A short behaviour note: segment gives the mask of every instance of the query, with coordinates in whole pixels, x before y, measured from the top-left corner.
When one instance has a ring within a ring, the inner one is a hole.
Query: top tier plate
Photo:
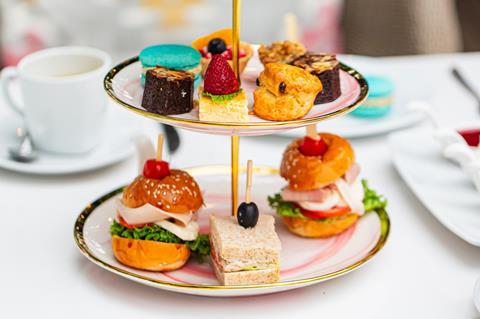
[[[162,123],[194,131],[219,135],[235,135],[244,136],[267,135],[312,124],[345,114],[353,110],[364,101],[368,93],[368,86],[362,75],[347,65],[341,64],[340,78],[342,95],[336,100],[330,103],[315,105],[306,116],[298,120],[277,122],[264,120],[251,113],[249,122],[239,123],[228,123],[200,121],[198,117],[198,108],[194,108],[191,112],[179,115],[163,116],[147,111],[141,107],[143,88],[140,83],[142,68],[137,56],[119,64],[109,71],[104,80],[104,87],[109,96],[120,105],[136,113],[158,121]],[[249,99],[249,107],[251,110],[253,103],[253,92],[256,86],[256,79],[263,68],[256,53],[250,61],[241,78],[242,82],[242,87],[246,92]]]

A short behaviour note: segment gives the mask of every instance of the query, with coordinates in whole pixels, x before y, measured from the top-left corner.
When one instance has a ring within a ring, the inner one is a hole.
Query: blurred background
[[[242,39],[254,43],[261,43],[284,38],[282,23],[283,15],[288,12],[294,12],[299,18],[302,41],[311,50],[327,52],[348,53],[377,56],[438,53],[480,50],[480,0],[270,0],[243,0]],[[199,36],[231,24],[231,1],[224,0],[8,0],[0,0],[0,23],[1,66],[16,64],[24,55],[41,48],[63,45],[87,45],[100,48],[110,53],[117,60],[136,54],[146,45],[157,43],[187,43]]]

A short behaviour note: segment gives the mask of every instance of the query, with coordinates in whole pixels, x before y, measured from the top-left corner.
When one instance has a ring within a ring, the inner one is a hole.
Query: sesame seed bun
[[[197,211],[203,204],[203,198],[199,187],[195,180],[186,172],[181,170],[171,169],[169,175],[160,180],[152,179],[147,178],[141,175],[136,178],[130,185],[126,187],[123,193],[123,204],[131,208],[136,208],[144,205],[148,203],[165,211],[173,213],[191,213]]]
[[[328,146],[327,152],[322,156],[305,156],[298,150],[303,138],[297,139],[290,143],[287,147],[283,155],[280,171],[280,175],[287,180],[291,189],[300,191],[317,189],[329,185],[345,174],[355,161],[354,151],[349,142],[345,139],[337,135],[326,133],[319,133],[319,136],[325,141]]]

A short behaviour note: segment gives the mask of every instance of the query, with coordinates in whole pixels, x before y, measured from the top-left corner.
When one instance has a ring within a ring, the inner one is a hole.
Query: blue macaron
[[[162,44],[147,47],[142,50],[139,56],[139,59],[143,68],[141,81],[143,86],[145,79],[145,73],[148,68],[153,68],[157,66],[161,66],[177,70],[189,71],[195,74],[195,85],[199,85],[200,81],[201,65],[200,67],[201,55],[198,50],[186,45],[174,44]]]
[[[351,113],[352,115],[360,117],[369,118],[373,118],[380,117],[384,116],[389,113],[392,107],[394,99],[393,97],[394,91],[394,86],[392,82],[387,78],[383,76],[374,75],[364,76],[369,86],[369,95],[367,99],[364,103]]]

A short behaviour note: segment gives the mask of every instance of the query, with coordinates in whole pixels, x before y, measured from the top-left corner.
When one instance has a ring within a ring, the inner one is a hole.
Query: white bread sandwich
[[[273,283],[279,281],[280,259],[280,254],[281,244],[274,227],[274,217],[270,215],[262,215],[258,215],[258,220],[255,226],[246,228],[241,226],[234,217],[228,216],[210,216],[210,235],[212,262],[215,273],[219,281],[224,285],[249,285]]]

